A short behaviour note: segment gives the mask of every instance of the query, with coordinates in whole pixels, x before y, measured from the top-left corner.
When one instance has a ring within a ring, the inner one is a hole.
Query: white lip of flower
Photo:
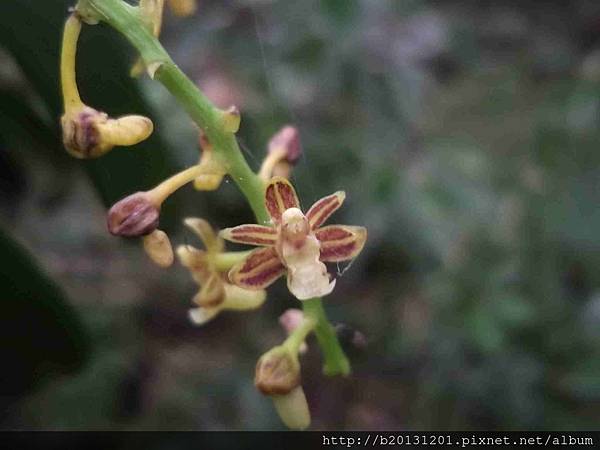
[[[311,231],[306,216],[297,208],[289,208],[282,214],[281,232],[281,245],[278,251],[282,260],[287,268],[288,272],[287,282],[289,291],[300,300],[309,299],[315,297],[328,295],[335,287],[335,280],[330,282],[330,278],[325,265],[319,260],[320,252],[320,243]]]

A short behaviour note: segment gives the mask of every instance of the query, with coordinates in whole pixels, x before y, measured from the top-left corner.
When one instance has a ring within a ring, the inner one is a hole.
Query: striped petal
[[[251,224],[247,225],[242,225],[232,228],[228,228],[221,231],[220,235],[225,239],[232,242],[262,246],[274,246],[277,240],[277,231],[275,228],[258,225]]]
[[[321,245],[320,250],[320,260],[326,262],[336,262],[348,260],[357,256],[364,246],[367,236],[367,231],[365,227],[337,225],[332,225],[318,229],[315,234]]]
[[[281,221],[282,214],[289,208],[300,208],[298,198],[294,189],[290,182],[286,179],[282,177],[273,177],[266,187],[265,196],[265,205],[273,222],[277,224]]]
[[[212,272],[204,284],[201,289],[192,301],[199,306],[206,307],[214,307],[220,305],[225,299],[225,290],[223,281],[217,272]]]
[[[211,226],[206,220],[199,218],[186,218],[184,221],[185,225],[195,233],[201,240],[208,251],[215,253],[222,251],[224,248],[224,242],[217,235]]]
[[[312,229],[314,230],[321,226],[343,203],[345,198],[345,191],[339,191],[323,198],[314,203],[306,214]]]
[[[246,259],[232,268],[229,273],[230,282],[242,288],[252,290],[257,290],[266,288],[279,278],[285,272],[285,268],[281,262],[273,246],[254,250],[250,254]]]
[[[207,253],[206,251],[197,249],[192,246],[186,245],[180,245],[176,251],[180,261],[180,263],[190,271],[195,281],[201,285],[207,282],[210,276],[211,272],[209,265]]]

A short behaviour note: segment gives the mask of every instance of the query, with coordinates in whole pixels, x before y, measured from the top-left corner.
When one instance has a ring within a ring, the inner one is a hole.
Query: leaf
[[[3,310],[0,320],[0,359],[4,364],[0,381],[2,396],[12,397],[24,393],[45,379],[48,374],[59,372],[71,372],[80,368],[85,361],[89,348],[88,337],[78,317],[59,288],[37,265],[25,249],[0,228],[0,300]]]

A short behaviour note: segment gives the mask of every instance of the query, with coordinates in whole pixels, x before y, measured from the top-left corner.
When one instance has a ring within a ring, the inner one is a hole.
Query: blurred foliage
[[[0,230],[0,264],[3,268],[0,274],[0,296],[3,306],[3,313],[0,325],[2,336],[0,350],[0,357],[9,363],[2,372],[0,397],[4,414],[23,393],[47,380],[49,375],[75,371],[81,368],[86,358],[89,344],[87,336],[77,316],[65,300],[63,294],[53,281],[40,271],[27,252]]]
[[[600,6],[594,0],[546,1],[309,0],[301,2],[262,0],[201,0],[198,15],[184,20],[167,16],[162,40],[179,64],[222,107],[235,102],[244,113],[239,139],[253,168],[259,166],[267,138],[285,122],[294,122],[301,130],[305,154],[293,177],[305,205],[337,189],[346,189],[349,199],[334,221],[367,225],[370,237],[365,250],[345,273],[326,305],[334,319],[360,329],[370,342],[366,352],[353,352],[354,377],[346,380],[322,379],[315,346],[304,361],[304,378],[316,428],[405,429],[595,429],[600,421],[600,212],[600,153]],[[149,80],[132,81],[126,77],[133,55],[126,43],[105,27],[85,28],[81,44],[80,79],[85,99],[110,113],[148,113],[158,125],[158,136],[139,149],[117,149],[105,158],[85,164],[65,158],[58,140],[58,43],[68,1],[30,0],[0,4],[0,41],[8,69],[0,74],[0,129],[2,184],[3,223],[15,230],[53,271],[72,298],[92,337],[94,352],[85,370],[34,392],[12,410],[5,422],[23,427],[94,428],[264,429],[280,427],[269,403],[252,389],[252,372],[256,357],[283,338],[275,317],[293,303],[278,284],[263,311],[245,316],[225,315],[203,329],[192,328],[184,316],[194,285],[176,268],[163,273],[150,267],[136,248],[125,248],[104,235],[102,210],[79,175],[83,167],[107,205],[126,193],[148,187],[177,167],[195,161],[195,128],[161,88]],[[249,220],[250,212],[231,182],[218,192],[190,197],[187,190],[175,197],[177,216],[202,215],[221,228]],[[55,260],[72,253],[84,262],[64,270]],[[40,202],[51,238],[40,235]],[[39,200],[53,191],[60,200],[47,204]],[[192,241],[176,224],[177,241]]]

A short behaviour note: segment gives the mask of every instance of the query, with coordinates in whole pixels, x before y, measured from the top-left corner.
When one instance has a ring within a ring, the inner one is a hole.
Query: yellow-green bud
[[[240,112],[236,106],[231,106],[230,108],[222,112],[222,120],[223,126],[226,131],[231,133],[235,133],[239,130],[241,119]]]
[[[271,397],[278,414],[281,419],[288,428],[295,430],[305,430],[310,424],[311,418],[308,405],[302,386],[298,386],[287,394],[283,395],[275,395]]]
[[[174,260],[174,254],[168,235],[163,231],[157,229],[143,237],[143,244],[146,254],[159,266],[165,268],[171,266]]]

